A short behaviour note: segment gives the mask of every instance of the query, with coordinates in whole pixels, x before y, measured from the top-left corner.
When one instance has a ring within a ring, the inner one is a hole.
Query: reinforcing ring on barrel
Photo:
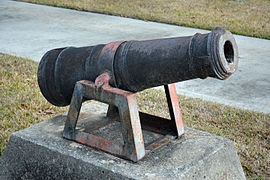
[[[131,92],[109,86],[109,81],[111,77],[108,73],[104,73],[96,78],[95,83],[85,80],[80,80],[75,85],[63,133],[63,137],[70,140],[89,146],[126,159],[136,162],[144,157],[148,153],[155,149],[167,144],[172,140],[180,136],[184,133],[184,129],[179,104],[177,97],[175,85],[174,84],[164,85],[171,120],[155,116],[138,111],[137,102],[135,97],[136,93]],[[107,117],[120,121],[122,129],[121,130],[124,142],[124,144],[113,142],[84,131],[82,130],[76,130],[76,126],[82,104],[85,99],[90,100],[96,100],[110,105],[107,112]],[[152,144],[145,146],[142,133],[142,129],[154,132],[163,136],[152,143]]]

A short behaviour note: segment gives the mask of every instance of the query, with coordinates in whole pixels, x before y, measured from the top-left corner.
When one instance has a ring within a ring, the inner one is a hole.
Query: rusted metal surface
[[[75,141],[79,142],[86,145],[90,146],[97,149],[104,150],[102,151],[108,152],[112,154],[120,155],[122,154],[123,146],[117,143],[110,141],[106,140],[106,139],[96,136],[92,134],[81,131],[77,131],[76,134]]]
[[[238,51],[236,43],[231,33],[221,28],[217,28],[207,34],[196,34],[193,36],[162,39],[141,41],[137,41],[113,42],[106,45],[102,44],[100,45],[76,48],[70,47],[59,49],[55,49],[47,52],[41,60],[38,71],[38,80],[41,91],[47,100],[53,104],[59,106],[64,106],[70,104],[73,91],[76,82],[80,80],[88,80],[94,82],[99,75],[105,72],[111,75],[110,85],[117,88],[133,92],[137,92],[149,88],[197,78],[202,78],[213,77],[219,79],[226,79],[236,70],[238,63]]]
[[[166,95],[167,97],[167,101],[169,109],[171,120],[175,121],[175,125],[174,129],[176,130],[178,136],[182,135],[184,133],[184,129],[181,112],[178,100],[176,91],[175,84],[164,85]]]
[[[168,143],[172,140],[180,136],[183,132],[182,126],[177,125],[182,125],[181,112],[180,113],[175,110],[170,111],[172,119],[170,120],[143,113],[139,113],[137,106],[137,102],[135,97],[135,93],[130,92],[116,88],[111,87],[109,84],[111,76],[107,73],[104,73],[97,77],[95,83],[86,80],[78,81],[75,86],[68,114],[63,133],[63,137],[92,147],[133,161],[135,162],[143,158],[147,153]],[[91,99],[110,104],[107,114],[107,117],[121,122],[121,131],[124,144],[113,142],[90,133],[79,130],[76,130],[76,126],[78,119],[82,103],[85,99],[89,100]],[[142,129],[158,133],[163,136],[148,146],[146,151],[142,133]],[[170,109],[176,109],[180,110],[176,101],[178,102],[174,85],[169,85],[170,88],[166,92],[167,98],[170,103]]]
[[[146,147],[146,154],[150,153],[150,152],[159,148],[167,144],[173,139],[175,138],[173,137],[168,136],[164,136],[160,138]]]

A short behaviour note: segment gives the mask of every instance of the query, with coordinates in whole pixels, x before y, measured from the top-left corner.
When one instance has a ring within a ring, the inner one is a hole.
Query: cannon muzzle
[[[238,49],[234,37],[230,32],[220,28],[216,28],[209,33],[205,34],[198,33],[192,36],[140,41],[131,41],[115,42],[93,46],[83,47],[69,47],[50,50],[42,57],[38,70],[38,82],[42,93],[49,102],[57,106],[62,106],[69,105],[70,103],[75,83],[80,80],[86,80],[93,81],[101,74],[105,72],[109,73],[111,77],[110,85],[125,90],[135,92],[141,91],[145,89],[158,86],[198,78],[204,78],[211,77],[223,80],[227,78],[237,69],[238,61]]]

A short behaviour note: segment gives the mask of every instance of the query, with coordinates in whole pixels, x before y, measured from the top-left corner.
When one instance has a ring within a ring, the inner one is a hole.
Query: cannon
[[[238,63],[238,49],[233,35],[228,31],[222,28],[218,27],[206,34],[198,33],[192,36],[151,40],[137,41],[120,41],[93,46],[81,47],[68,47],[56,49],[47,52],[41,59],[38,69],[38,82],[41,92],[48,101],[54,105],[59,106],[65,106],[70,104],[69,110],[63,133],[63,137],[113,154],[135,162],[143,158],[146,154],[154,149],[167,143],[171,140],[181,136],[184,132],[182,119],[174,83],[197,78],[203,79],[209,77],[216,78],[222,80],[226,79],[236,71]],[[88,100],[96,100],[109,104],[107,116],[112,119],[117,119],[121,123],[121,127],[124,143],[122,144],[112,142],[87,132],[76,130],[76,126],[82,102]],[[135,96],[136,92],[164,84],[171,120],[166,119],[144,113],[138,111]],[[141,128],[161,134],[164,136],[146,147],[144,145]]]

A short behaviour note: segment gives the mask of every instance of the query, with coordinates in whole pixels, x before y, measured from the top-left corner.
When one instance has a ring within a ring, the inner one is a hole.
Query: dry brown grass
[[[240,1],[240,2],[229,0],[150,0],[146,1],[134,0],[58,0],[20,0],[22,1],[48,5],[86,11],[102,13],[126,17],[136,18],[145,20],[161,22],[178,25],[198,28],[207,29],[212,29],[217,26],[223,27],[233,32],[234,33],[244,35],[270,39],[270,0],[256,0]]]
[[[240,157],[242,165],[247,177],[262,178],[270,177],[270,134],[269,130],[270,126],[270,114],[264,114],[251,111],[243,110],[198,99],[189,98],[184,96],[178,96],[184,120],[186,125],[192,128],[198,129],[231,139],[234,143]],[[10,134],[61,113],[67,110],[67,108],[58,108],[48,103],[41,94],[36,79],[37,63],[29,60],[12,56],[0,54],[0,156],[8,142]],[[150,89],[137,94],[139,106],[142,111],[162,116],[168,116],[164,92]]]
[[[47,102],[43,97],[38,87],[36,74],[37,70],[37,63],[32,61],[17,57],[6,55],[0,54],[0,156],[8,142],[9,136],[14,132],[28,127],[34,124],[51,117],[57,114],[65,112],[67,108],[59,108],[55,107]]]
[[[209,132],[229,139],[233,141],[241,161],[242,166],[245,172],[247,177],[262,178],[270,177],[270,130],[270,114],[264,114],[251,111],[243,110],[198,99],[190,98],[183,96],[178,96],[183,117],[185,124],[189,127]],[[138,94],[138,100],[140,107],[143,111],[169,118],[168,110],[166,104],[165,93],[161,91],[146,90]]]

